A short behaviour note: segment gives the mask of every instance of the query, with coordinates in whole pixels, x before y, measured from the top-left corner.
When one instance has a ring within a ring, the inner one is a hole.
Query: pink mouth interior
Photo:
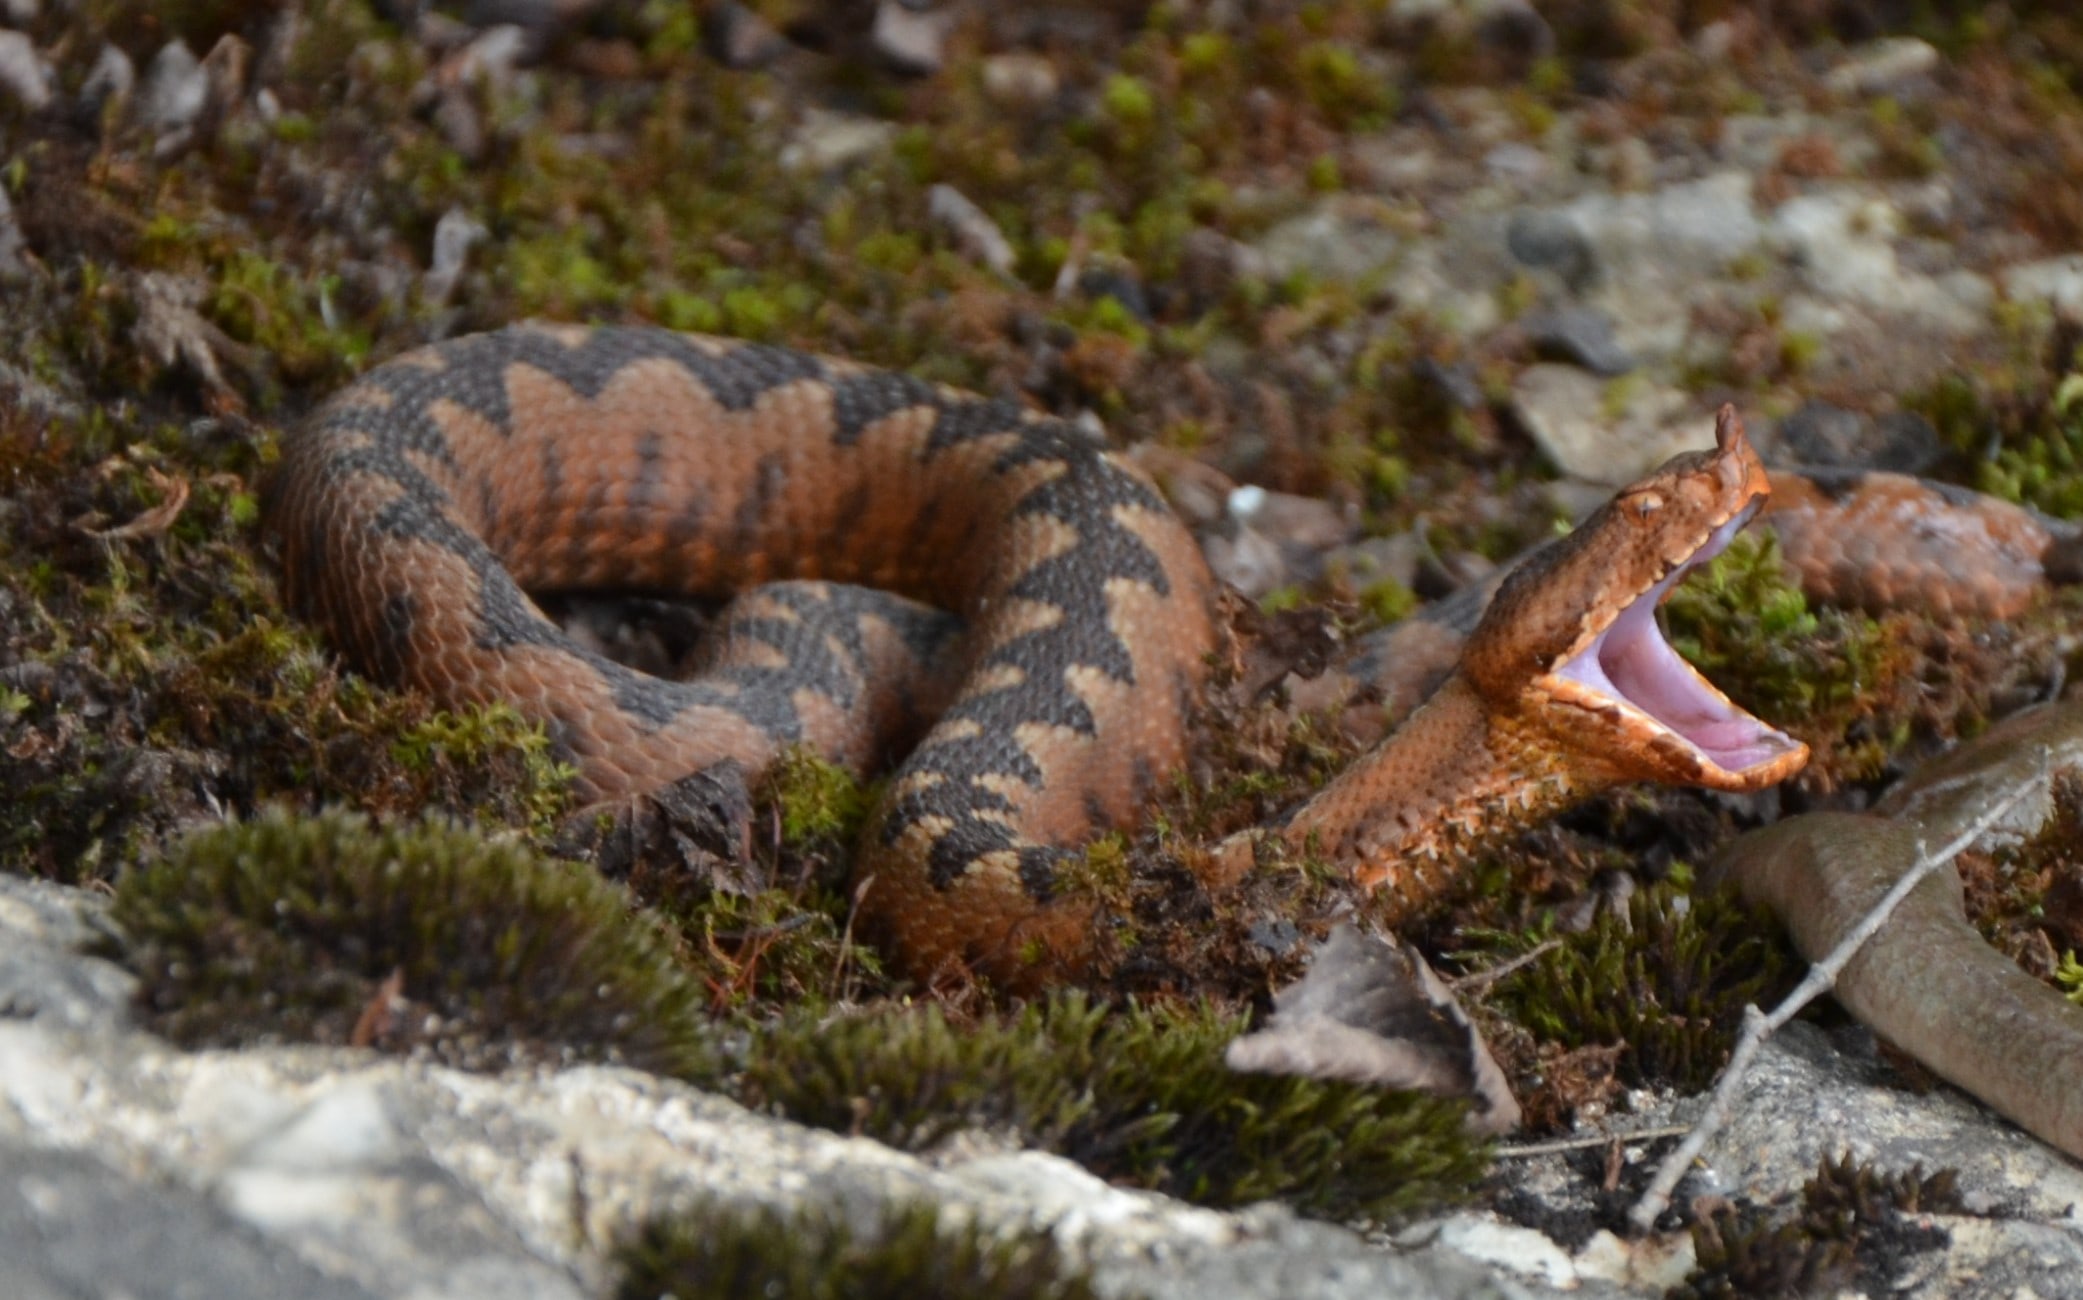
[[[1724,771],[1735,772],[1772,760],[1796,747],[1794,741],[1731,704],[1708,686],[1665,640],[1654,613],[1663,596],[1693,567],[1718,555],[1758,508],[1755,504],[1717,530],[1697,553],[1633,602],[1591,644],[1557,668],[1556,673],[1640,710],[1692,745]]]

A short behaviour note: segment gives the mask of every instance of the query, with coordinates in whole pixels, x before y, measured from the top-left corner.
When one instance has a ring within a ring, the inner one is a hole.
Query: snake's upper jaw
[[[1808,759],[1807,746],[1739,708],[1671,647],[1654,617],[1657,606],[1690,569],[1716,556],[1758,511],[1760,499],[1715,529],[1702,546],[1621,608],[1580,647],[1537,680],[1536,688],[1570,713],[1585,710],[1619,731],[1619,745],[1606,750],[1627,777],[1732,791],[1759,790],[1797,773]]]

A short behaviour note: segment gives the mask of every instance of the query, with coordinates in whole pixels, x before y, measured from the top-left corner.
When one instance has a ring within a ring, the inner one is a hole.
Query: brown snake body
[[[1178,769],[1218,636],[1212,581],[1194,541],[1147,480],[1073,425],[896,375],[788,350],[647,329],[525,326],[435,345],[383,365],[337,396],[290,437],[264,500],[266,526],[281,546],[286,596],[364,669],[457,706],[507,701],[547,726],[593,800],[639,794],[726,759],[755,771],[797,743],[865,768],[902,732],[919,732],[871,819],[856,867],[866,931],[915,975],[967,967],[1016,988],[1080,974],[1094,954],[1091,906],[1063,888],[1062,869],[1094,833],[1132,820],[1155,784]],[[1798,770],[1806,749],[1730,704],[1663,643],[1653,613],[1661,594],[1758,512],[1771,488],[1732,411],[1724,409],[1714,451],[1679,457],[1506,578],[1432,702],[1270,833],[1339,862],[1391,922],[1437,892],[1445,863],[1479,839],[1621,781],[1651,780],[1753,790]],[[687,683],[641,675],[573,643],[525,593],[581,586],[740,597],[710,670]],[[883,587],[960,614],[966,629],[949,651],[944,624],[831,583]],[[1214,877],[1249,868],[1255,840],[1240,837],[1217,848]],[[2022,547],[2003,523],[1987,544]]]
[[[2083,1160],[2083,1012],[1994,949],[1964,917],[1961,878],[1948,866],[1921,882],[1845,968],[1833,992],[1848,1010],[1915,1059],[2055,1147]],[[1778,916],[1804,957],[1819,960],[1914,866],[1925,847],[1946,843],[2007,792],[2021,785],[2031,791],[2005,831],[2013,839],[2037,830],[2051,809],[2051,773],[2083,762],[2083,703],[2073,701],[2024,712],[1914,774],[1867,814],[1815,813],[1790,819],[1739,838],[1702,874],[1705,883],[1728,882]]]

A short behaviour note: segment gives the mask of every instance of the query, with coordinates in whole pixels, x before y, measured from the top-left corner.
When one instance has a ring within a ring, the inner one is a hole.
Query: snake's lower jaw
[[[1686,698],[1699,707],[1659,715],[1635,701],[1605,693],[1576,679],[1548,674],[1534,684],[1547,709],[1560,718],[1558,743],[1588,756],[1587,766],[1604,766],[1614,784],[1639,781],[1744,793],[1766,788],[1796,774],[1808,763],[1809,747],[1738,708],[1687,666],[1697,686]]]

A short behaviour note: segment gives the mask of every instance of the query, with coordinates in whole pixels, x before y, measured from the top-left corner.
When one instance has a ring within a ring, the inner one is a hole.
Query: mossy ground
[[[1735,1206],[1724,1202],[1698,1216],[1691,1227],[1699,1262],[1689,1276],[1667,1294],[1675,1300],[1824,1294],[1854,1288],[1864,1293],[1893,1288],[1914,1271],[1917,1255],[1945,1246],[1948,1234],[1918,1216],[1963,1213],[1954,1173],[1944,1169],[1926,1177],[1921,1168],[1890,1172],[1845,1156],[1825,1158],[1798,1196],[1776,1206]]]
[[[256,531],[256,492],[283,428],[360,368],[431,338],[527,316],[655,322],[809,346],[1106,419],[1120,433],[1197,451],[1275,488],[1337,496],[1383,533],[1425,522],[1436,547],[1502,556],[1543,533],[1524,450],[1491,407],[1449,408],[1418,363],[1461,364],[1494,396],[1526,358],[1523,342],[1464,343],[1380,282],[1238,276],[1210,262],[1206,234],[1247,242],[1329,194],[1358,200],[1387,228],[1423,233],[1427,199],[1363,186],[1381,132],[1451,118],[1462,94],[1493,91],[1525,139],[1543,142],[1567,115],[1592,145],[1663,123],[1708,140],[1802,44],[1867,36],[1796,16],[1762,28],[1732,5],[1546,5],[1555,48],[1532,54],[1443,27],[1409,43],[1375,0],[1273,7],[1244,29],[1214,27],[1200,5],[1092,6],[1089,30],[1028,41],[1064,88],[1044,113],[1008,110],[984,60],[1019,43],[984,17],[957,26],[943,72],[912,81],[799,49],[763,71],[726,71],[704,54],[694,5],[611,5],[556,38],[524,76],[441,87],[439,54],[356,0],[312,0],[288,28],[270,3],[45,5],[29,27],[71,96],[104,39],[144,66],[176,34],[199,53],[241,37],[274,108],[240,104],[197,143],[163,148],[122,113],[30,112],[0,97],[0,180],[33,259],[0,325],[0,869],[119,886],[164,1024],[212,1041],[286,1033],[499,1060],[502,1053],[612,1055],[702,1076],[688,1017],[726,1014],[764,1030],[771,1061],[800,1060],[835,1003],[894,991],[850,935],[845,851],[860,792],[800,765],[761,795],[756,878],[724,888],[631,877],[667,928],[623,915],[629,898],[488,834],[546,843],[568,801],[542,734],[499,710],[458,717],[350,674],[280,606]],[[1424,1145],[1429,1109],[1253,1082],[1219,1096],[1201,1066],[1222,1018],[1261,1001],[1337,903],[1329,878],[1303,868],[1232,899],[1207,899],[1188,870],[1206,838],[1292,800],[1351,750],[1330,726],[1253,706],[1210,722],[1209,759],[1140,832],[1095,848],[1089,878],[1124,917],[1112,994],[1213,999],[1213,1011],[1128,1010],[1104,1033],[1087,1002],[1017,1013],[869,1011],[861,1022],[918,1057],[862,1055],[798,1109],[865,1099],[875,1069],[921,1093],[888,1127],[934,1128],[1003,1067],[1075,1039],[1117,1077],[1130,1058],[1179,1064],[1180,1092],[1141,1100],[1164,1132],[1049,1119],[1048,1105],[983,1117],[1082,1150],[1116,1177],[1226,1202],[1280,1192],[1333,1215],[1407,1206],[1382,1167],[1313,1185],[1323,1132],[1365,1123],[1415,1159],[1411,1198],[1461,1184],[1466,1146]],[[1874,779],[1925,741],[1974,725],[2004,681],[2005,640],[1795,609],[1753,550],[1736,554],[1673,613],[1682,633],[1755,705],[1798,726],[1825,754],[1801,800]],[[1888,175],[1930,166],[1939,125],[1971,121],[1996,161],[1993,209],[2063,249],[2083,242],[2083,28],[2063,6],[1920,5],[1916,26],[1966,72],[1944,98],[1874,113]],[[1971,353],[1915,401],[1949,438],[1956,475],[2055,509],[2079,505],[2073,340],[2050,351]],[[1522,938],[1598,870],[1691,857],[1737,823],[1721,804],[1630,793],[1496,853],[1427,933],[1437,951],[1471,925]],[[521,900],[583,911],[588,944],[641,972],[656,1040],[596,1033],[570,1005],[545,1024],[454,987],[433,954],[476,925],[475,970],[541,977]],[[1762,309],[1699,374],[1769,404],[1792,400],[1815,368],[1815,343]],[[1014,251],[1009,275],[980,266],[920,219],[931,185],[951,184],[992,216]],[[803,104],[886,123],[885,143],[847,165],[803,165]],[[256,854],[318,870],[304,934],[267,910]],[[437,225],[457,211],[487,228],[447,296],[422,278]],[[1737,67],[1678,57],[1611,68],[1719,19],[1739,20]],[[1661,912],[1646,955],[1591,954],[1588,971],[1675,952],[1664,973],[1682,983],[1698,962],[1695,934]],[[364,1014],[398,998],[436,1003],[448,1037],[388,1039]],[[294,959],[313,985],[272,1005],[254,970]],[[267,812],[338,805],[374,816],[382,830]],[[174,837],[230,812],[260,820],[211,842]],[[398,905],[452,928],[376,925]],[[1270,1128],[1207,1131],[1243,1114],[1291,1116]],[[1335,592],[1392,613],[1407,591]],[[1604,1040],[1555,1020],[1554,1044]],[[534,882],[502,903],[484,882]],[[411,891],[389,872],[431,862]],[[445,811],[472,831],[421,826]]]
[[[1098,1294],[1084,1274],[1068,1266],[1045,1234],[1016,1239],[995,1239],[975,1226],[948,1226],[931,1206],[886,1211],[875,1224],[860,1228],[836,1211],[726,1211],[709,1207],[648,1225],[617,1251],[621,1277],[616,1294],[622,1300],[732,1300],[747,1296],[784,1296],[800,1300],[908,1300],[915,1296],[996,1298],[1011,1300],[1086,1300]]]

